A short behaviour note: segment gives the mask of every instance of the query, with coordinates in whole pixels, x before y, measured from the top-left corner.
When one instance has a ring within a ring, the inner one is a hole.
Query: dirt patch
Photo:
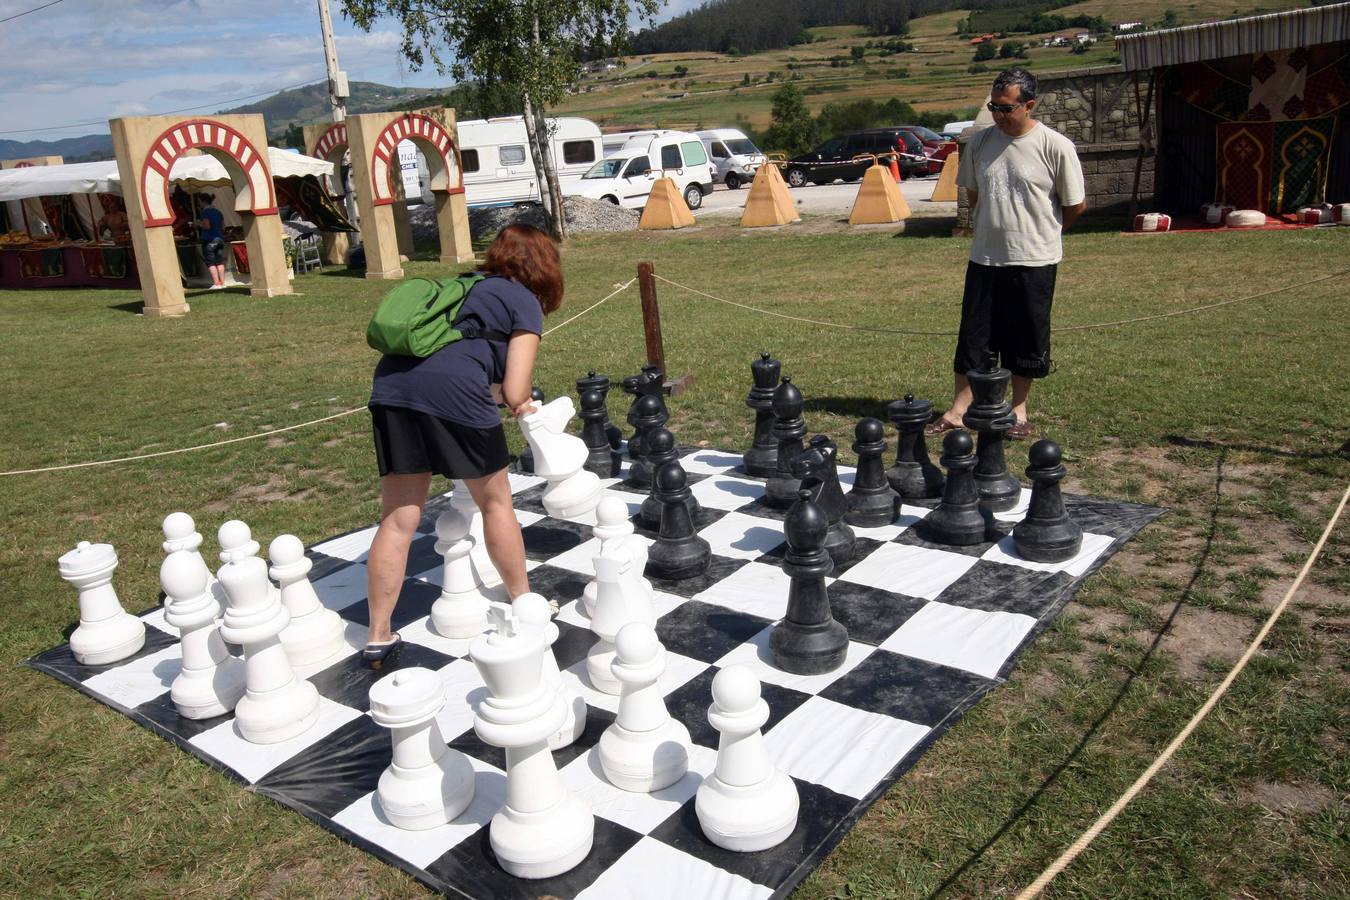
[[[1302,814],[1315,813],[1331,807],[1337,802],[1336,794],[1324,785],[1316,784],[1258,781],[1238,789],[1238,800],[1256,804],[1272,812],[1286,814]]]
[[[1236,661],[1250,640],[1255,626],[1251,619],[1206,609],[1184,607],[1178,610],[1170,628],[1161,641],[1160,651],[1168,655],[1182,677],[1189,680],[1201,677],[1204,672],[1203,663],[1208,659],[1218,659],[1230,664]]]
[[[295,492],[287,490],[287,481],[284,476],[274,473],[264,483],[244,485],[235,489],[227,498],[210,502],[204,505],[205,509],[212,512],[228,512],[242,502],[276,502],[305,500],[314,493],[313,487]]]

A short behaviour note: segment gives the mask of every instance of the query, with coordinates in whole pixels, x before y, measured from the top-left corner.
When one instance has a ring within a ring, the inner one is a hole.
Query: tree
[[[771,113],[773,125],[765,132],[765,143],[775,149],[780,149],[793,156],[811,149],[816,139],[816,126],[805,104],[803,92],[794,84],[790,82],[785,84],[773,95]]]
[[[500,86],[519,100],[546,213],[555,239],[565,238],[562,198],[547,134],[546,107],[559,103],[580,74],[582,59],[619,55],[628,36],[627,18],[634,12],[650,21],[663,4],[658,0],[399,0],[342,0],[343,12],[359,27],[368,32],[378,18],[387,15],[399,21],[403,31],[402,51],[414,71],[429,63],[461,83],[470,78],[482,84]]]
[[[1179,17],[1175,10],[1169,8],[1164,10],[1161,22],[1161,26],[1165,28],[1171,28],[1179,25]]]
[[[997,51],[992,42],[984,42],[977,46],[973,59],[977,62],[981,62],[993,59],[997,56]]]

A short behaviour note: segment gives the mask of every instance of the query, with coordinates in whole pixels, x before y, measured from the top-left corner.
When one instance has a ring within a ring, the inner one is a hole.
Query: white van
[[[729,189],[734,190],[752,181],[758,168],[765,160],[765,156],[744,133],[736,129],[711,129],[697,132],[708,152],[714,171],[714,180],[725,183]]]
[[[702,141],[693,133],[677,131],[661,131],[650,137],[637,137],[629,140],[614,154],[598,162],[581,178],[563,189],[564,194],[608,201],[626,208],[636,209],[643,208],[657,178],[667,177],[673,179],[691,210],[701,206],[703,196],[713,191],[713,173]]]
[[[461,121],[457,124],[467,205],[471,207],[501,206],[541,201],[537,174],[529,152],[523,116]],[[551,135],[551,149],[560,185],[564,190],[583,176],[602,155],[600,130],[593,121],[575,116],[546,119]]]

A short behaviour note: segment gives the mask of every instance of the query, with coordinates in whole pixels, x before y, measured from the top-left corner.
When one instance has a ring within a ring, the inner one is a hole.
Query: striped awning
[[[1115,44],[1126,72],[1219,58],[1290,49],[1350,40],[1350,2],[1190,26],[1129,34],[1117,36]]]

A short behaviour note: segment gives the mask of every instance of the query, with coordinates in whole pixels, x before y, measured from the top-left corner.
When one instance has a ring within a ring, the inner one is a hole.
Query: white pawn
[[[304,546],[297,536],[281,534],[271,542],[268,549],[268,557],[271,564],[269,574],[279,585],[280,598],[290,617],[289,623],[279,635],[292,666],[303,666],[321,662],[347,649],[344,622],[336,611],[325,608],[319,599],[308,576],[313,564],[304,554]]]
[[[615,695],[621,694],[622,684],[614,675],[612,666],[615,656],[614,640],[623,626],[636,621],[654,627],[655,619],[653,604],[634,574],[637,562],[632,546],[626,542],[613,542],[593,560],[598,584],[596,605],[590,620],[590,630],[599,638],[587,653],[586,668],[592,687],[604,693]]]
[[[469,653],[487,687],[486,694],[474,700],[475,732],[486,743],[506,750],[507,798],[503,808],[493,816],[489,829],[490,846],[503,870],[526,880],[552,877],[576,867],[589,853],[594,843],[594,816],[587,804],[564,787],[546,741],[559,730],[567,714],[561,696],[542,679],[542,663],[547,644],[543,630],[518,622],[505,605],[494,605],[491,615],[494,627],[474,640]]]
[[[436,634],[453,639],[474,638],[487,627],[487,612],[491,601],[499,598],[500,591],[486,589],[481,585],[474,572],[471,553],[476,543],[470,533],[470,522],[464,513],[452,506],[439,514],[435,524],[437,539],[434,549],[443,556],[442,587],[440,595],[431,608],[431,623]]]
[[[511,604],[512,612],[519,623],[542,628],[549,646],[543,656],[542,680],[546,684],[553,684],[567,707],[567,717],[559,730],[548,738],[549,750],[558,750],[571,744],[584,732],[586,721],[586,704],[584,698],[569,691],[563,679],[552,648],[559,636],[558,626],[552,620],[552,612],[546,599],[541,595],[533,592],[519,595]]]
[[[170,514],[163,520],[162,529],[165,539],[161,545],[166,555],[181,551],[189,552],[200,565],[207,577],[208,591],[216,586],[217,582],[199,551],[204,538],[196,528],[193,518],[185,512],[178,511]],[[213,590],[212,595],[218,606],[216,616],[218,617],[222,611],[221,597]],[[164,600],[167,607],[168,598]]]
[[[319,713],[319,696],[313,685],[295,675],[279,636],[289,621],[289,614],[280,602],[268,580],[266,563],[256,556],[247,555],[223,566],[217,575],[229,599],[220,631],[225,641],[244,646],[248,689],[236,706],[235,724],[242,737],[251,743],[268,744],[284,741],[305,731],[317,721]]]
[[[583,468],[588,454],[585,444],[579,437],[566,433],[565,428],[577,410],[570,396],[564,395],[539,407],[535,412],[519,417],[520,427],[534,454],[534,472],[549,481],[541,498],[547,514],[559,518],[577,517],[595,509],[603,491],[598,475]]]
[[[468,489],[461,481],[453,488],[450,501],[451,507],[466,516],[469,522],[469,533],[474,542],[470,556],[472,561],[474,574],[481,588],[494,588],[503,584],[503,580],[491,560],[486,548],[482,514]]]
[[[369,692],[371,718],[379,725],[392,730],[392,761],[379,778],[376,797],[383,815],[395,826],[407,830],[424,830],[447,824],[459,816],[471,803],[475,791],[474,770],[463,754],[448,747],[436,719],[445,702],[445,683],[439,674],[424,668],[407,668],[374,683]]]
[[[111,583],[112,575],[118,564],[118,558],[112,545],[80,541],[76,548],[59,557],[58,566],[61,577],[79,591],[80,622],[68,641],[77,661],[84,665],[102,665],[118,661],[137,653],[145,644],[145,622],[125,612]]]
[[[670,717],[657,682],[666,665],[666,653],[654,630],[645,624],[634,622],[623,626],[615,640],[617,658],[613,664],[613,673],[623,686],[616,719],[601,736],[598,747],[600,765],[609,781],[620,789],[636,792],[653,792],[669,786],[680,780],[688,770],[690,737],[684,724]]]
[[[703,781],[696,794],[695,811],[704,835],[717,846],[736,852],[755,852],[777,845],[795,830],[800,802],[795,782],[774,767],[768,755],[760,730],[769,717],[769,708],[760,695],[760,683],[749,667],[737,664],[719,670],[711,686],[714,703],[709,709],[709,723],[721,733],[714,773]]]
[[[233,710],[245,691],[246,681],[245,662],[227,653],[216,622],[217,601],[209,588],[206,568],[199,555],[188,549],[170,552],[160,568],[160,584],[167,597],[165,622],[179,629],[181,636],[181,671],[171,685],[170,696],[180,716],[189,719],[204,719],[223,715]]]
[[[626,540],[633,546],[635,555],[641,550],[635,561],[637,574],[648,595],[654,593],[650,581],[640,575],[645,568],[647,548],[645,542],[634,536],[635,528],[629,517],[627,504],[620,498],[612,493],[606,493],[596,508],[597,525],[592,528],[593,535],[601,541],[601,553],[611,541]],[[597,580],[593,579],[585,586],[577,607],[579,613],[586,617],[593,615],[598,587]]]
[[[222,564],[227,564],[251,557],[257,558],[261,548],[259,542],[252,538],[250,526],[239,520],[229,520],[222,524],[218,530],[217,536],[219,548],[219,557]],[[279,601],[279,590],[268,580],[268,589]],[[225,600],[223,605],[228,605],[228,600],[218,595],[219,599]]]

